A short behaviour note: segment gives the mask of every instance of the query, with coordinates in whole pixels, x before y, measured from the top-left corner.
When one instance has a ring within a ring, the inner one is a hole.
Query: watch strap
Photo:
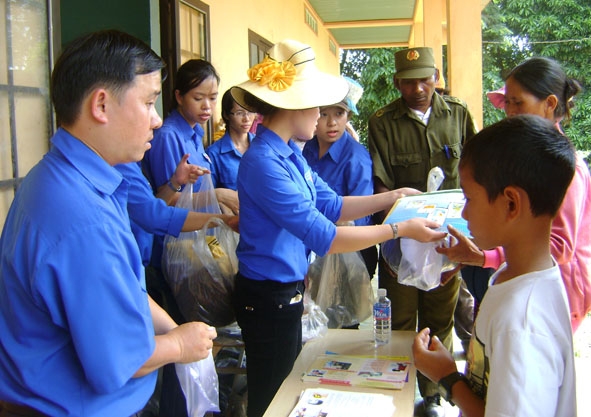
[[[466,376],[462,373],[456,371],[444,377],[438,382],[439,390],[441,394],[447,402],[453,405],[452,398],[452,388],[455,383],[459,381],[464,381],[469,386],[469,382]]]

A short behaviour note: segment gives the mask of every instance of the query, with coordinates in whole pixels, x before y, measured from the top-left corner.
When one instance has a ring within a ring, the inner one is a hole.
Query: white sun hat
[[[315,53],[310,46],[294,40],[283,40],[269,49],[263,61],[248,70],[249,80],[231,88],[231,93],[235,101],[244,108],[252,108],[245,99],[246,93],[249,93],[265,103],[281,109],[298,110],[330,105],[342,101],[349,91],[349,85],[342,77],[329,74],[319,70],[315,63]]]

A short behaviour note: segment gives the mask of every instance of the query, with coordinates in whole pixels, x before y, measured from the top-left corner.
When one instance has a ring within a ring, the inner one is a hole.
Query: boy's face
[[[333,143],[341,138],[345,130],[348,117],[347,111],[338,106],[333,106],[329,107],[323,107],[320,111],[320,117],[317,124],[316,133],[318,140],[324,142]]]
[[[492,202],[490,202],[485,188],[476,182],[473,177],[472,168],[468,166],[464,166],[459,169],[460,183],[465,196],[466,202],[461,216],[468,222],[468,227],[474,239],[474,243],[482,249],[490,249],[499,246],[497,239],[502,230],[503,221],[502,217],[505,211],[501,205],[503,200],[503,196],[499,196]]]

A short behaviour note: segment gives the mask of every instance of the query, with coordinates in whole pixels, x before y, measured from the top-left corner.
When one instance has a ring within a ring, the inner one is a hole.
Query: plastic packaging
[[[311,297],[328,318],[328,329],[336,329],[356,325],[372,316],[372,307],[375,299],[368,271],[360,252],[347,252],[345,253],[329,254],[322,257],[317,257],[308,269],[307,284]]]
[[[186,399],[187,411],[189,417],[203,417],[208,411],[219,412],[219,384],[212,353],[210,350],[208,357],[202,360],[185,364],[176,363],[175,366],[181,388]]]
[[[389,343],[391,338],[391,301],[387,297],[387,290],[383,288],[378,288],[378,299],[375,303],[373,308],[374,330],[374,337],[376,345],[385,344]]]

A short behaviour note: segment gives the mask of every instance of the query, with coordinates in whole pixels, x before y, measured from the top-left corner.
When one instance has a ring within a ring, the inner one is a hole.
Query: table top
[[[414,405],[416,378],[416,369],[412,360],[412,344],[416,333],[411,331],[393,331],[391,342],[385,345],[375,346],[373,339],[373,330],[329,329],[324,337],[307,342],[304,346],[294,365],[292,371],[283,383],[265,413],[263,417],[287,417],[295,406],[300,394],[306,388],[316,387],[320,385],[313,383],[305,383],[300,379],[317,357],[328,352],[344,355],[408,356],[411,362],[408,381],[402,390],[379,389],[355,386],[351,387],[347,386],[321,385],[325,388],[345,391],[368,392],[380,393],[393,396],[396,409],[392,417],[412,417],[414,413]]]

